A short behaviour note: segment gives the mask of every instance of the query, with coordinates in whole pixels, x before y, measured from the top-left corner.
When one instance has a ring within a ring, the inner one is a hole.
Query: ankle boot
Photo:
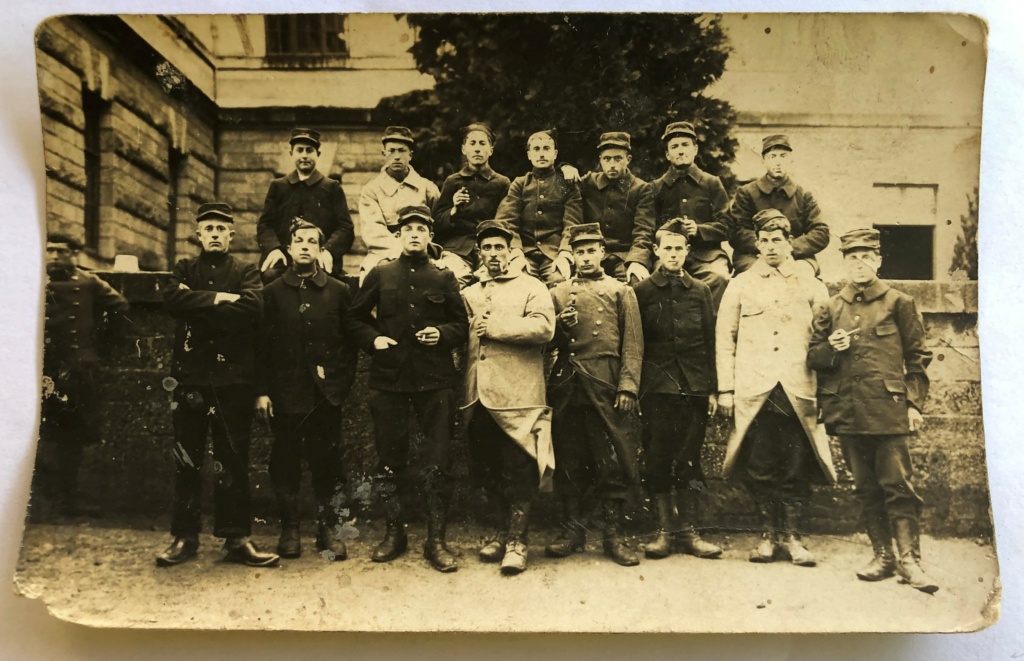
[[[525,571],[527,567],[527,538],[530,503],[525,502],[511,504],[509,511],[509,526],[506,536],[508,540],[501,566],[501,573],[507,575],[514,575]]]
[[[673,509],[672,497],[670,493],[654,494],[653,500],[657,521],[657,529],[653,541],[644,546],[645,556],[652,559],[660,559],[668,557],[672,552],[672,533]]]
[[[894,520],[896,541],[899,551],[899,561],[896,570],[900,577],[899,581],[926,593],[932,594],[939,590],[938,584],[928,576],[920,566],[919,533],[918,521],[910,519],[902,518]]]
[[[773,562],[778,552],[778,533],[779,523],[776,505],[772,502],[757,502],[761,528],[761,540],[758,546],[750,552],[749,561],[759,563],[768,563]]]
[[[500,562],[504,556],[506,545],[508,541],[505,530],[496,529],[493,538],[480,548],[478,555],[481,561],[489,563],[493,563]],[[503,528],[508,529],[508,513],[509,507],[503,497],[497,499],[503,518]]]
[[[404,525],[398,517],[389,517],[386,524],[385,536],[372,553],[371,558],[372,562],[388,562],[392,561],[404,553],[407,549],[408,540]]]
[[[347,548],[345,544],[342,540],[338,539],[335,533],[336,526],[321,521],[318,525],[318,529],[316,539],[316,549],[326,558],[331,561],[342,561],[347,559]]]
[[[874,554],[872,560],[856,574],[859,579],[872,582],[886,579],[895,575],[896,563],[892,547],[892,531],[888,519],[885,514],[868,520],[866,525],[867,533],[872,544]]]
[[[623,503],[619,500],[607,500],[604,504],[605,525],[603,545],[604,553],[618,564],[624,566],[635,566],[639,564],[639,559],[634,551],[626,544],[621,532],[621,526]]]
[[[293,559],[301,557],[301,540],[299,519],[298,495],[290,492],[278,491],[276,493],[281,519],[281,531],[277,548],[277,552],[280,557],[288,559]]]
[[[424,556],[430,563],[432,567],[438,571],[446,573],[456,571],[458,568],[456,559],[454,555],[445,543],[446,523],[445,511],[441,508],[433,508],[428,513],[427,530],[427,539],[424,545]]]
[[[676,550],[699,558],[712,559],[719,557],[722,553],[722,548],[701,538],[695,526],[699,521],[699,507],[698,494],[687,489],[680,496],[680,521],[675,534],[675,542]]]
[[[781,546],[784,552],[789,556],[792,563],[798,566],[812,567],[816,565],[816,557],[802,543],[801,538],[798,532],[800,527],[803,503],[793,502],[783,502],[782,507],[782,522],[783,535]]]
[[[570,499],[563,502],[563,521],[561,535],[545,547],[546,556],[557,558],[563,558],[584,550],[586,541],[586,530],[581,519],[580,501],[574,499]]]

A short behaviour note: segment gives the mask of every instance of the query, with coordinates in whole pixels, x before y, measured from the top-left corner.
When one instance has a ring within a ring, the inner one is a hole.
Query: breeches
[[[917,521],[923,501],[916,492],[911,482],[913,474],[909,448],[909,435],[899,434],[895,435],[840,435],[839,439],[844,457],[853,475],[856,497],[861,507],[862,516],[865,521],[887,517],[891,520],[903,518]]]
[[[320,510],[318,518],[331,525],[337,518],[338,509],[344,507],[344,477],[342,465],[341,428],[341,407],[332,405],[326,401],[322,401],[307,414],[277,413],[271,420],[274,441],[270,455],[269,472],[276,493],[289,498],[297,494],[300,488],[302,467],[302,458],[306,459],[310,469],[314,494]]]
[[[761,502],[804,502],[810,497],[810,479],[816,463],[813,450],[797,415],[780,387],[776,386],[750,426],[744,439],[739,459],[742,467],[742,480],[755,499]]]
[[[702,490],[704,486],[704,476],[701,466],[701,451],[703,446],[708,418],[708,397],[661,394],[646,394],[641,401],[644,425],[644,478],[649,494],[669,493],[673,486],[680,490],[687,489]]]
[[[624,458],[619,457],[612,439],[599,412],[592,406],[571,403],[561,412],[556,415],[554,422],[554,445],[556,469],[555,478],[556,486],[563,497],[577,500],[592,492],[602,500],[624,500],[628,497],[629,479],[623,463]]]
[[[532,457],[499,426],[486,408],[478,404],[475,409],[469,427],[469,448],[474,471],[485,489],[498,495],[507,502],[530,502],[537,496],[539,477],[536,460]]]

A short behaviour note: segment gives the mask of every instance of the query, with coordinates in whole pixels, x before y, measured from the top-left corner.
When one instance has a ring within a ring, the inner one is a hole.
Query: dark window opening
[[[282,64],[299,63],[314,61],[319,58],[340,57],[348,55],[348,46],[345,36],[345,28],[346,14],[291,14],[289,15],[269,15],[265,16],[267,58],[270,63]]]
[[[85,196],[84,215],[85,247],[95,250],[99,248],[101,205],[101,124],[107,104],[98,93],[83,89],[82,93],[84,120]]]
[[[879,274],[882,279],[905,280],[929,280],[934,279],[933,265],[934,261],[934,227],[924,225],[876,226],[880,233],[882,262]]]
[[[180,180],[184,170],[185,156],[182,152],[172,147],[168,153],[169,179],[167,204],[168,202],[168,218],[166,252],[166,262],[169,268],[175,264],[177,247],[179,215],[178,211],[180,184]]]

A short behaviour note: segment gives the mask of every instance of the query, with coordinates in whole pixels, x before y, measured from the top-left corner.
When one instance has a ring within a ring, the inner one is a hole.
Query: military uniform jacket
[[[717,392],[714,346],[715,337],[715,315],[710,288],[684,271],[677,276],[659,268],[651,277],[635,286],[642,321],[644,342],[644,357],[640,391],[641,396],[652,393],[665,394],[707,396]]]
[[[562,252],[570,252],[567,227],[582,223],[582,202],[577,184],[566,180],[557,168],[542,171],[535,169],[529,173],[514,180],[498,209],[496,219],[506,222],[516,232],[524,253],[528,255],[539,252],[553,260]]]
[[[352,310],[356,323],[354,327],[357,344],[372,355],[369,388],[402,392],[417,392],[456,387],[459,379],[451,355],[452,349],[462,346],[467,338],[467,314],[455,276],[451,271],[437,267],[425,256],[411,256],[403,254],[397,259],[383,261],[368,273],[354,301]],[[414,334],[427,327],[436,327],[441,335],[439,343],[433,347],[420,344]],[[373,341],[380,336],[388,336],[398,344],[384,351],[374,351]],[[376,318],[371,314],[376,307]]]
[[[109,340],[124,329],[129,304],[123,296],[100,278],[77,267],[66,269],[49,268],[46,289],[44,337],[44,369],[52,377],[56,369],[90,365],[98,362],[98,350],[104,340]]]
[[[781,185],[777,185],[766,175],[738,188],[730,210],[734,234],[730,241],[734,249],[733,259],[739,270],[745,270],[759,255],[756,245],[756,235],[752,220],[753,216],[761,210],[774,208],[783,213],[791,223],[791,230],[794,259],[811,259],[827,246],[830,240],[830,229],[821,216],[821,212],[816,201],[810,193],[787,177]]]
[[[196,257],[183,259],[176,264],[162,293],[167,311],[176,321],[172,374],[182,385],[199,386],[217,386],[252,383],[255,377],[255,355],[258,331],[263,309],[263,292],[259,272],[255,265],[242,262],[227,253],[203,253]],[[236,302],[214,305],[217,292],[240,294]]]
[[[354,228],[343,189],[338,181],[325,177],[321,172],[315,171],[304,181],[299,178],[296,170],[287,175],[273,180],[268,191],[263,210],[257,224],[257,238],[263,256],[289,243],[289,231],[292,220],[299,216],[321,229],[325,237],[324,249],[332,254],[335,264],[340,268],[344,256],[352,246],[354,238]]]
[[[816,316],[807,364],[818,372],[818,394],[828,431],[835,434],[909,434],[907,407],[911,406],[922,411],[930,382],[925,371],[932,358],[932,352],[925,347],[925,333],[922,318],[913,299],[878,279],[862,291],[848,283]],[[852,337],[850,348],[843,352],[834,351],[826,338],[837,329],[858,330]]]
[[[721,180],[692,164],[684,171],[672,167],[661,177],[652,182],[655,204],[655,229],[659,228],[668,220],[687,217],[696,221],[698,228],[697,234],[690,238],[691,248],[688,260],[709,262],[726,255],[720,244],[731,237],[731,223],[728,213],[729,200]]]
[[[312,276],[303,279],[291,268],[264,288],[264,316],[262,325],[258,368],[260,393],[270,396],[276,411],[303,415],[325,400],[335,406],[340,405],[350,390],[355,374],[357,348],[351,336],[354,326],[350,311],[351,295],[347,285],[319,270]]]
[[[425,206],[432,209],[437,203],[440,193],[435,184],[421,176],[411,166],[405,178],[400,183],[391,177],[382,166],[380,173],[364,185],[360,194],[359,213],[362,239],[366,246],[367,252],[360,269],[363,279],[367,272],[384,258],[397,259],[401,252],[401,243],[394,234],[398,229],[397,223],[399,210],[408,206]]]
[[[435,240],[446,250],[465,257],[471,254],[476,246],[476,228],[481,221],[494,219],[498,208],[508,191],[511,182],[508,178],[485,165],[481,170],[474,172],[468,166],[448,177],[442,185],[440,196],[433,210],[435,225]],[[452,215],[454,194],[465,187],[470,195],[469,203],[458,208],[456,213]]]
[[[654,237],[654,198],[651,186],[626,170],[618,180],[612,181],[602,172],[591,172],[581,180],[580,189],[583,205],[583,223],[599,223],[605,240],[607,253],[617,255],[627,263],[637,262],[650,270],[652,262],[652,248]]]

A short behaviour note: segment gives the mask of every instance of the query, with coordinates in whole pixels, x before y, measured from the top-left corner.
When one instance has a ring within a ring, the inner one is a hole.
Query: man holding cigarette
[[[849,282],[816,314],[807,365],[818,371],[818,391],[827,429],[838,436],[847,463],[853,474],[856,496],[861,505],[862,522],[873,545],[874,559],[856,575],[863,581],[879,581],[899,573],[902,582],[929,594],[940,588],[920,567],[919,516],[922,503],[911,482],[912,470],[909,443],[924,422],[921,411],[930,384],[925,370],[933,354],[925,348],[923,320],[911,297],[890,287],[876,276],[881,263],[879,231],[873,229],[857,229],[843,235],[840,243]],[[892,540],[895,535],[899,558],[893,554]]]

